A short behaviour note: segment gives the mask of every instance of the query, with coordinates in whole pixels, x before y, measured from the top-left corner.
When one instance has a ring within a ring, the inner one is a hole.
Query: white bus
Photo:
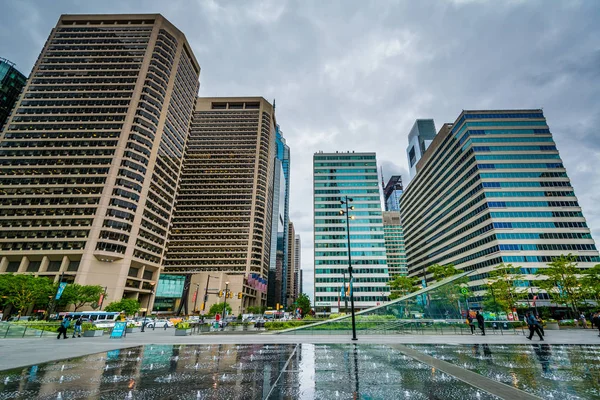
[[[113,327],[115,322],[119,319],[120,313],[118,312],[92,311],[83,311],[81,312],[70,312],[60,313],[61,316],[66,317],[70,317],[75,319],[80,317],[83,318],[84,322],[91,322],[96,326],[102,328]]]

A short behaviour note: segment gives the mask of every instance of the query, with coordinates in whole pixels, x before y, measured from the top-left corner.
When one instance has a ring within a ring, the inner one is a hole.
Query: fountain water
[[[133,398],[131,389],[128,393],[128,394],[126,398],[127,399],[131,399]]]
[[[197,391],[196,399],[200,399],[201,397],[200,391]]]
[[[64,371],[64,366],[65,368],[64,363],[61,367],[61,371]]]
[[[62,374],[59,380],[59,383],[63,383],[64,379],[64,375],[63,377]]]
[[[4,385],[7,385],[9,382],[9,377],[5,377],[4,381]]]
[[[58,392],[57,396],[57,400],[60,399],[64,398],[62,396],[62,392]]]

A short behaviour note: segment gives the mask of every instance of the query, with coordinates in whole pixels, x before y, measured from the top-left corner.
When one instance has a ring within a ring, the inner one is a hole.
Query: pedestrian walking
[[[599,334],[598,336],[600,337],[600,313],[598,312],[597,312],[593,314],[591,321],[593,326],[595,326],[598,328]]]
[[[483,315],[478,311],[476,313],[476,319],[483,336],[485,336],[485,329],[484,322],[485,320]]]
[[[586,318],[583,312],[582,311],[579,318],[581,323],[583,327],[583,329],[587,329],[587,323]]]
[[[67,335],[66,335],[68,327],[70,326],[70,322],[69,318],[65,317],[62,321],[58,330],[58,334],[57,339],[60,339],[62,333],[63,336],[63,339],[67,339]]]
[[[530,334],[527,338],[527,339],[531,340],[535,332],[540,337],[540,341],[544,341],[542,334],[539,328],[539,324],[538,322],[531,312],[527,312],[526,315],[526,322],[527,322],[530,333]]]
[[[538,326],[542,334],[542,336],[545,336],[545,333],[543,327],[543,321],[539,314],[536,314],[535,318],[538,323]]]
[[[467,316],[467,323],[470,327],[471,333],[471,335],[474,335],[475,329],[473,317],[469,313]]]
[[[72,338],[75,338],[76,333],[77,335],[77,337],[81,337],[82,324],[82,320],[81,317],[78,317],[75,322],[74,327]]]

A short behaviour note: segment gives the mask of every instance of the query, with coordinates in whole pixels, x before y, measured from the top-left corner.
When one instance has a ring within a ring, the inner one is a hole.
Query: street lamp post
[[[197,300],[199,292],[200,285],[195,283],[196,289],[194,296],[194,303],[192,313],[192,315],[195,314],[196,310]]]
[[[229,283],[228,280],[225,284],[224,298],[223,315],[223,330],[225,327],[225,319],[227,302],[228,288]]]
[[[340,215],[345,215],[347,232],[348,262],[349,282],[350,288],[349,292],[350,296],[351,308],[352,330],[352,340],[357,340],[356,334],[355,313],[353,290],[353,269],[351,261],[350,233],[349,224],[349,220],[355,218],[349,215],[349,210],[354,210],[354,206],[349,206],[349,202],[354,200],[345,195],[345,200],[340,200],[341,204],[345,207],[345,210],[340,210]]]

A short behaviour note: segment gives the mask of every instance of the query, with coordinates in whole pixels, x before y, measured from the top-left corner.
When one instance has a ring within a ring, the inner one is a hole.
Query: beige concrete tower
[[[145,305],[153,290],[161,269],[189,125],[198,89],[200,68],[184,35],[160,14],[143,15],[62,15],[51,33],[34,67],[24,92],[0,138],[0,272],[30,272],[55,279],[63,272],[68,281],[106,286],[108,294],[105,303],[125,297],[137,298]]]
[[[210,274],[209,289],[225,289],[225,283],[229,282],[228,288],[234,292],[234,297],[228,300],[234,314],[242,313],[248,306],[264,305],[266,301],[266,287],[260,282],[267,277],[269,268],[271,225],[273,194],[272,184],[275,148],[275,120],[273,106],[261,97],[243,98],[199,98],[196,103],[182,175],[164,272],[179,275],[191,275],[190,287],[197,285],[203,293]],[[205,310],[213,304],[224,300],[213,294],[209,294]],[[188,304],[192,304],[193,290],[189,290]],[[237,296],[242,292],[242,300]]]

